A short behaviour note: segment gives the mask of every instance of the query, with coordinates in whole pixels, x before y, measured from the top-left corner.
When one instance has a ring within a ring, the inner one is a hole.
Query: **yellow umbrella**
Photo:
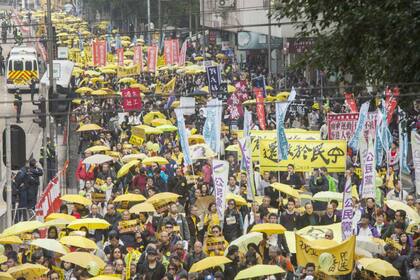
[[[89,76],[100,76],[101,74],[102,73],[92,70],[87,70],[89,71],[85,71],[85,74]]]
[[[90,79],[90,82],[95,83],[102,82],[100,83],[104,82],[104,78],[101,76],[99,77],[95,77]]]
[[[253,226],[250,232],[258,232],[265,233],[269,235],[274,234],[283,234],[286,230],[283,226],[279,224],[267,223],[263,223],[261,224],[257,224]]]
[[[157,119],[153,119],[151,122],[151,125],[155,127],[161,126],[164,125],[172,125],[171,121],[166,119],[158,118]]]
[[[125,50],[124,55],[130,57],[134,56],[134,52],[132,51],[126,51]]]
[[[105,266],[106,265],[104,261],[96,255],[85,252],[74,252],[65,255],[61,257],[61,260],[67,262],[72,263],[79,266],[83,268],[87,268],[88,264],[91,262],[95,262],[98,266],[98,268],[102,270]]]
[[[240,149],[239,145],[230,145],[224,150],[226,151],[235,152],[239,152],[240,150]]]
[[[191,157],[192,160],[207,159],[212,158],[217,156],[217,155],[208,145],[204,143],[205,144],[197,144],[189,146]]]
[[[400,210],[404,210],[406,213],[408,218],[415,222],[420,222],[420,217],[415,210],[406,204],[400,201],[396,200],[388,200],[385,202],[388,207],[395,211]]]
[[[268,91],[272,91],[273,89],[273,87],[268,85],[264,87],[266,88],[265,89]]]
[[[92,201],[84,196],[78,195],[66,194],[68,195],[61,196],[60,199],[69,203],[82,204],[80,205],[90,206],[92,203]]]
[[[256,99],[249,99],[251,100],[247,100],[241,104],[245,105],[251,105],[256,104]]]
[[[22,244],[23,242],[18,236],[10,235],[12,236],[0,237],[0,244]]]
[[[120,195],[116,197],[113,201],[114,202],[122,202],[126,201],[131,202],[141,202],[146,200],[146,198],[142,195],[140,194],[128,193],[126,194]]]
[[[107,68],[103,68],[105,69],[101,69],[101,72],[105,74],[116,74],[116,71],[113,69]]]
[[[141,92],[147,92],[149,91],[148,87],[145,86],[145,85],[138,83],[134,83],[136,84],[131,84],[130,87],[132,88],[136,88],[140,89]]]
[[[209,93],[209,89],[208,86],[205,86],[199,89],[199,90],[204,92]]]
[[[165,158],[157,156],[153,157],[151,157],[147,158],[142,161],[143,165],[153,165],[151,164],[156,163],[162,165],[168,164],[168,160],[165,159]]]
[[[201,61],[205,59],[201,56],[197,56],[193,59],[196,61]]]
[[[161,125],[157,127],[159,129],[164,132],[173,132],[178,130],[178,128],[171,124],[167,124],[165,125]]]
[[[43,228],[48,228],[52,226],[58,227],[59,228],[63,228],[67,226],[71,221],[63,219],[55,219],[48,221],[44,223]]]
[[[7,256],[3,255],[0,255],[0,264],[2,264],[6,262],[7,262],[8,259]]]
[[[234,200],[237,206],[247,206],[247,201],[242,197],[238,195],[236,195],[232,193],[228,193],[226,196],[226,201],[228,201],[232,199]]]
[[[36,239],[31,241],[30,245],[45,249],[46,250],[58,253],[64,255],[68,253],[68,248],[67,248],[61,244],[61,243],[54,239],[42,238],[44,239]]]
[[[146,156],[144,153],[139,153],[137,154],[133,154],[125,155],[121,160],[126,163],[127,162],[129,162],[135,160],[145,160],[143,159],[147,158],[147,154]]]
[[[69,246],[86,249],[95,250],[98,248],[95,242],[87,238],[80,236],[64,236],[58,241],[62,244]]]
[[[145,133],[146,135],[155,134],[162,134],[163,132],[163,131],[157,128],[153,127],[148,127],[145,129]]]
[[[328,202],[334,199],[334,200],[341,201],[343,200],[343,193],[339,193],[330,191],[323,191],[316,193],[312,198],[313,200],[320,201]]]
[[[122,39],[121,44],[123,47],[128,47],[131,43],[132,42],[127,40],[123,40]]]
[[[0,272],[0,280],[14,280],[13,276],[10,273],[6,272]]]
[[[264,276],[273,275],[282,273],[286,273],[285,272],[280,266],[276,265],[270,265],[258,264],[260,265],[255,265],[239,272],[234,279],[236,280],[247,279],[256,278]]]
[[[168,192],[161,192],[163,193],[158,193],[147,199],[146,202],[150,203],[154,205],[163,202],[176,202],[180,195],[174,193]]]
[[[90,92],[91,95],[101,96],[109,94],[107,92],[107,91],[100,89]]]
[[[69,229],[78,230],[83,227],[85,227],[89,230],[105,229],[109,229],[110,225],[106,220],[97,218],[85,218],[81,219],[78,219],[72,222],[67,226]]]
[[[198,144],[205,143],[204,136],[199,134],[194,134],[196,135],[192,135],[188,137],[188,141],[190,145],[193,144]]]
[[[228,93],[234,93],[236,91],[236,87],[232,85],[228,85]]]
[[[82,94],[89,93],[93,91],[94,90],[88,87],[81,87],[77,89],[76,88],[75,93]]]
[[[1,233],[1,237],[4,237],[14,235],[18,235],[22,233],[31,232],[43,226],[43,223],[40,222],[35,220],[36,221],[28,221],[20,222],[4,230],[2,234]]]
[[[234,240],[229,244],[229,247],[233,245],[239,246],[238,247],[241,252],[247,253],[248,249],[248,245],[251,243],[258,245],[263,238],[263,234],[259,232],[252,232],[245,234]],[[227,255],[228,249],[228,248],[225,249],[225,254],[223,255]]]
[[[166,119],[165,115],[160,112],[156,111],[153,111],[148,113],[144,116],[143,120],[145,124],[150,125],[152,121],[153,120],[158,118],[165,119]]]
[[[117,174],[117,178],[120,178],[126,175],[132,167],[137,165],[141,162],[138,160],[134,160],[125,164],[119,169]]]
[[[49,271],[49,269],[44,266],[37,264],[26,263],[24,264],[13,267],[12,267],[6,272],[13,276],[15,279],[19,278],[23,278],[27,280],[31,280],[39,278],[41,276]]]
[[[108,275],[100,275],[98,276],[94,276],[96,277],[89,278],[89,280],[121,280],[121,277],[120,276]]]
[[[143,202],[135,205],[129,209],[129,212],[134,214],[138,214],[144,212],[154,212],[156,211],[154,207],[151,203],[147,202]]]
[[[293,197],[299,198],[299,192],[291,187],[291,186],[285,184],[279,183],[274,183],[270,185],[272,187],[280,192],[284,193]]]
[[[103,128],[96,124],[84,124],[86,125],[82,125],[77,131],[77,132],[92,131],[98,130],[102,130]]]
[[[389,262],[382,260],[378,258],[362,258],[357,261],[362,265],[362,267],[366,270],[368,270],[383,276],[386,277],[400,277],[398,270],[393,267]]]
[[[119,83],[128,83],[132,84],[137,82],[136,81],[134,78],[126,77],[125,78],[121,78],[118,82]]]
[[[221,59],[225,58],[226,57],[225,54],[221,53],[217,53],[219,54],[216,54],[216,58]]]
[[[211,257],[207,257],[193,264],[189,271],[191,273],[202,271],[210,268],[226,264],[232,262],[230,259],[224,256],[213,256]]]
[[[99,146],[93,146],[91,147],[86,149],[85,152],[87,151],[90,152],[94,153],[96,152],[109,151],[110,149],[109,147],[101,145],[97,145]]]

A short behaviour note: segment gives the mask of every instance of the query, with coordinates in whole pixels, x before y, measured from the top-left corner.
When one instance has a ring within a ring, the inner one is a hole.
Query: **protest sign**
[[[122,103],[124,111],[140,111],[142,107],[142,103],[140,91],[138,88],[128,88],[121,90],[122,102]]]
[[[328,138],[330,140],[349,140],[352,136],[354,134],[359,117],[359,113],[346,113],[342,114],[327,114]],[[376,112],[370,112],[367,116],[363,131],[364,136],[367,140],[368,134],[374,135],[376,127]]]

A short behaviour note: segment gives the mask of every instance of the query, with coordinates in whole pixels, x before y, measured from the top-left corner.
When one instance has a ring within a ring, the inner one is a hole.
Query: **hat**
[[[156,249],[152,247],[148,247],[146,250],[146,253],[150,255],[157,255],[157,251]]]

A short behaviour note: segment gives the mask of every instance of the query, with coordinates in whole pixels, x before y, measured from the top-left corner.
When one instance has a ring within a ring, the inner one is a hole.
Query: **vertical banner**
[[[408,147],[407,126],[407,121],[405,112],[399,108],[398,107],[398,112],[399,118],[398,122],[399,126],[399,146],[400,144],[399,153],[399,160],[400,174],[401,176],[402,172],[407,173],[405,174],[410,174],[410,170],[407,163],[408,157]]]
[[[99,45],[97,40],[94,40],[92,44],[92,60],[94,66],[95,64],[95,66],[99,65]]]
[[[356,102],[352,93],[345,93],[345,100],[350,109],[352,113],[357,113],[358,111]]]
[[[165,64],[168,65],[172,65],[173,63],[173,53],[172,40],[165,40],[164,43],[164,52]]]
[[[389,97],[388,101],[384,103],[386,104],[387,119],[387,123],[389,124],[391,122],[393,114],[396,108],[397,104],[398,103],[397,98],[399,95],[399,87],[398,89],[397,87],[393,89],[393,95]]]
[[[266,128],[265,112],[264,99],[264,93],[263,88],[254,88],[253,90],[256,97],[256,107],[258,120],[260,129],[263,130],[267,129]]]
[[[105,39],[97,42],[98,46],[97,45],[98,57],[98,63],[97,65],[101,66],[105,66],[107,62],[107,48]]]
[[[382,133],[381,128],[382,130],[382,125],[383,117],[382,112],[378,109],[377,108],[376,123],[376,127],[375,132],[376,130],[375,136],[376,134],[375,143],[375,161],[377,166],[381,166],[382,164],[383,157],[384,153],[383,154],[383,149],[382,136],[381,138]]]
[[[187,49],[188,45],[188,40],[185,40],[183,44],[182,45],[181,50],[179,56],[179,60],[178,64],[179,66],[183,66],[185,65]]]
[[[155,73],[157,68],[157,57],[158,55],[157,46],[149,46],[148,48],[147,55],[148,62],[147,64],[149,73],[150,72],[151,72]]]
[[[207,78],[208,82],[209,93],[213,96],[213,94],[218,92],[220,90],[221,78],[221,71],[220,67],[216,65],[217,66],[210,66],[206,67]]]
[[[119,48],[117,49],[116,49],[118,61],[118,65],[120,66],[124,66],[124,48]]]
[[[217,160],[212,160],[212,168],[213,180],[215,196],[215,201],[218,214],[220,222],[224,220],[224,211],[226,207],[226,197],[229,169],[229,164],[227,161]]]
[[[278,153],[277,154],[277,158],[279,161],[282,160],[287,160],[288,154],[288,143],[285,132],[284,125],[284,121],[287,109],[287,103],[285,102],[279,103],[281,102],[276,102],[275,106],[276,112],[276,120],[277,128],[276,126],[277,136],[277,149]]]
[[[250,132],[252,121],[252,113],[245,108],[244,111],[244,115],[243,132],[243,136],[246,137],[250,136]]]
[[[343,195],[343,203],[342,220],[341,224],[342,228],[342,240],[345,240],[350,237],[353,233],[353,225],[352,221],[353,217],[353,203],[351,190],[352,190],[351,178],[349,176],[346,181],[345,187]]]
[[[360,109],[358,122],[353,136],[349,141],[348,145],[354,150],[357,151],[359,146],[360,138],[362,134],[365,124],[367,118],[367,114],[369,109],[370,101],[363,103]]]
[[[420,195],[420,134],[415,130],[414,129],[411,133],[412,154],[414,170],[415,172],[415,183],[416,191],[417,195]]]
[[[179,40],[177,39],[173,39],[172,42],[172,64],[178,64],[179,62]]]
[[[362,193],[362,198],[366,199],[367,197],[376,198],[375,191],[376,166],[375,161],[375,150],[373,138],[369,137],[368,140],[367,149],[364,154],[362,154],[364,164],[362,168],[363,170]]]
[[[142,73],[143,69],[143,57],[142,46],[138,45],[134,47],[134,51],[133,62],[134,65],[140,65],[140,70]]]
[[[220,149],[220,140],[221,142],[220,136],[221,132],[222,114],[223,107],[222,106],[222,101],[215,99],[211,99],[207,104],[207,114],[205,122],[203,129],[203,136],[206,142],[214,152],[219,153]]]
[[[188,139],[186,131],[184,115],[183,110],[179,108],[175,109],[175,111],[177,120],[178,134],[179,132],[180,143],[184,157],[184,164],[185,166],[190,165],[192,165],[192,159],[191,161],[190,151],[188,143]]]
[[[140,91],[138,88],[128,88],[121,90],[121,95],[123,100],[122,105],[125,112],[130,111],[140,111],[142,108],[142,103]]]
[[[254,196],[256,192],[255,184],[254,179],[254,174],[252,165],[251,150],[251,144],[250,135],[245,137],[238,140],[242,156],[242,161],[246,171],[247,179],[247,199],[250,200],[254,200]]]

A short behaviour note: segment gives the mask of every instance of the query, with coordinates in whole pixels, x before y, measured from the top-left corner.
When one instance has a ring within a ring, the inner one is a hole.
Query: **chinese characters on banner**
[[[362,198],[370,198],[368,197],[374,198],[376,197],[375,192],[376,165],[375,164],[375,150],[373,140],[371,137],[369,137],[367,147],[361,156],[363,156],[363,168],[362,166],[363,171],[362,194]]]
[[[93,65],[99,65],[99,48],[98,41],[96,40],[94,40],[92,44],[92,57]]]
[[[106,41],[103,41],[95,40],[92,45],[92,54],[93,64],[96,66],[102,66],[106,65],[106,59],[107,55],[106,46]]]
[[[148,65],[148,71],[151,72],[155,73],[157,68],[157,59],[158,53],[157,46],[150,46],[148,47],[147,56],[148,62],[147,67]]]
[[[226,208],[226,195],[228,183],[229,165],[228,161],[217,160],[213,160],[212,163],[213,183],[214,185],[215,201],[218,215],[220,220],[223,221],[224,217],[224,212]]]
[[[124,48],[119,48],[117,49],[116,49],[118,61],[118,65],[120,66],[124,66]]]
[[[121,90],[122,100],[123,98],[123,103],[122,103],[124,111],[140,111],[142,107],[142,104],[140,90],[137,88],[128,88]]]
[[[229,119],[232,120],[237,120],[241,117],[244,116],[244,110],[242,104],[246,99],[245,98],[244,94],[243,94],[238,91],[236,91],[230,95],[227,101],[227,110],[229,114]]]
[[[165,40],[164,43],[164,54],[165,64],[168,65],[172,65],[173,63],[173,53],[172,40]]]
[[[346,113],[342,114],[327,114],[328,136],[328,140],[349,140],[355,132],[357,124],[359,117],[359,113]],[[374,135],[376,128],[376,112],[368,113],[367,117],[363,131],[365,137],[367,140],[368,135]]]
[[[140,71],[143,71],[143,57],[142,46],[138,45],[134,47],[134,51],[133,62],[134,65],[140,65]]]
[[[133,76],[139,75],[141,73],[140,66],[141,65],[134,65],[132,66],[122,67],[120,65],[117,69],[117,77],[119,78]]]
[[[293,164],[297,172],[308,172],[316,168],[326,167],[329,172],[344,172],[346,165],[346,152],[347,148],[346,141],[342,140],[331,140],[327,141],[323,140],[289,140],[288,160],[278,161],[277,150],[277,139],[260,139],[260,155],[259,159],[260,165],[260,169],[266,171],[287,171],[287,164]]]
[[[186,54],[188,45],[188,41],[186,40],[185,40],[181,48],[181,50],[179,56],[179,61],[178,65],[180,66],[184,66],[186,59]]]
[[[216,152],[220,151],[220,146],[221,142],[220,135],[221,131],[222,115],[223,108],[222,101],[215,99],[211,99],[207,104],[207,114],[203,129],[203,136],[205,140],[206,144],[208,144],[212,150]]]
[[[245,168],[245,169],[247,176],[247,199],[250,200],[254,200],[254,195],[256,191],[255,189],[254,174],[251,158],[250,143],[250,138],[251,137],[247,136],[238,140],[238,144],[239,144],[242,156],[242,160],[243,164],[242,164]]]
[[[210,66],[206,67],[206,70],[208,82],[209,93],[216,93],[220,90],[221,78],[221,72],[219,66],[215,65],[217,66]]]
[[[412,150],[412,154],[413,162],[415,173],[415,185],[417,194],[420,195],[420,134],[414,130],[411,133]]]
[[[345,93],[345,98],[346,102],[350,109],[352,113],[357,113],[358,111],[356,102],[352,93]]]
[[[343,194],[343,201],[342,222],[341,221],[342,229],[342,240],[345,240],[350,237],[353,233],[353,221],[352,223],[353,215],[353,210],[352,189],[351,179],[349,176],[346,181],[346,182]]]
[[[266,128],[265,111],[264,99],[264,95],[263,88],[257,88],[255,86],[253,90],[256,97],[256,103],[257,101],[256,107],[258,120],[260,129],[263,130],[267,129]]]
[[[177,39],[173,39],[172,42],[172,64],[178,64],[179,60],[179,40]]]

